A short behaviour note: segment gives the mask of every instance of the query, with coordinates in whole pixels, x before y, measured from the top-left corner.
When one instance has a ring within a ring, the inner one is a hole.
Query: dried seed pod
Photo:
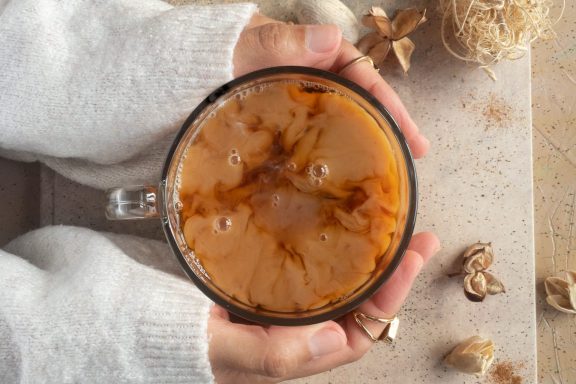
[[[569,293],[569,285],[567,281],[561,278],[557,277],[548,277],[545,281],[545,286],[546,292],[548,296],[556,295],[560,295],[568,297]]]
[[[566,279],[562,279],[557,277],[548,277],[545,281],[545,287],[547,295],[546,299],[549,305],[550,305],[560,312],[571,314],[576,314],[576,271],[566,271]]]
[[[576,271],[566,271],[566,281],[571,285],[576,285]]]
[[[483,301],[486,295],[487,291],[487,282],[485,277],[482,272],[478,272],[474,274],[468,274],[464,279],[464,291],[467,298],[472,301],[477,302]]]
[[[481,242],[470,245],[466,250],[463,255],[463,260],[464,270],[468,273],[474,273],[478,271],[482,271],[488,268],[492,264],[494,256],[492,247],[490,243],[479,243]]]
[[[485,271],[481,273],[485,276],[486,282],[486,290],[487,294],[492,295],[493,295],[505,292],[505,288],[504,286],[495,276],[488,272]]]
[[[384,10],[379,7],[373,6],[367,15],[362,18],[362,22],[365,26],[374,30],[374,32],[369,33],[359,40],[356,47],[363,53],[371,57],[376,65],[380,66],[390,51],[392,51],[396,57],[404,72],[407,73],[410,67],[410,60],[415,48],[415,44],[406,36],[413,32],[418,26],[426,21],[426,9],[420,11],[414,8],[403,9],[397,10],[393,18],[389,18]]]
[[[488,339],[484,339],[479,336],[472,336],[455,347],[444,359],[444,363],[464,373],[476,375],[478,377],[484,375],[488,370],[494,359],[494,345],[492,340]]]
[[[493,275],[485,270],[490,267],[494,259],[493,249],[490,243],[483,243],[479,242],[471,245],[467,248],[463,255],[463,272],[450,274],[447,276],[466,275],[464,279],[464,293],[468,299],[475,302],[479,302],[483,301],[487,294],[493,295],[505,292],[505,286]]]

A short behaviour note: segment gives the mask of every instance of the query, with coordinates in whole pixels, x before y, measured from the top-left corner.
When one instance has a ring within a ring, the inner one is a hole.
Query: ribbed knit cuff
[[[211,384],[213,380],[208,353],[207,324],[211,302],[183,274],[171,274],[177,266],[168,246],[157,241],[122,235],[105,235],[83,228],[55,226],[42,228],[17,238],[0,251],[0,304],[0,383],[11,382],[1,378],[16,377],[23,383],[178,383]]]
[[[213,303],[189,282],[176,279],[163,274],[152,281],[149,289],[153,292],[147,305],[142,310],[135,330],[136,336],[135,344],[136,354],[140,356],[139,360],[143,365],[141,370],[147,374],[143,377],[137,378],[139,382],[156,383],[193,383],[198,384],[213,383],[213,377],[208,356],[208,347],[207,324],[210,308]]]
[[[63,2],[54,0],[8,2],[0,13],[0,66],[3,71],[0,77],[0,127],[3,149],[52,157],[81,159],[98,164],[117,164],[144,152],[155,143],[172,135],[200,101],[216,88],[232,79],[234,48],[241,32],[256,10],[255,4],[234,4],[172,7],[162,1],[110,1],[104,2],[81,0]]]
[[[176,123],[187,116],[201,99],[217,88],[233,78],[233,65],[234,49],[240,34],[258,8],[254,4],[224,4],[207,7],[195,6],[177,7],[158,16],[151,25],[145,25],[146,30],[161,31],[169,29],[169,33],[160,33],[157,41],[151,36],[148,47],[155,50],[156,60],[163,64],[163,68],[158,68],[161,78],[154,79],[154,85],[163,96],[162,100],[171,101],[171,104],[158,105],[159,116],[171,115],[177,119]],[[174,115],[175,109],[181,113]],[[161,112],[166,107],[166,114]]]

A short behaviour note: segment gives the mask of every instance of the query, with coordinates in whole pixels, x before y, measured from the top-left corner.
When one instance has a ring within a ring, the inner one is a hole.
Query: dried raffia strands
[[[494,75],[489,66],[505,59],[511,60],[518,59],[525,55],[530,43],[538,38],[547,39],[554,38],[555,34],[552,28],[553,24],[549,16],[552,0],[440,0],[443,17],[441,25],[441,33],[443,44],[452,55],[464,61],[477,63],[495,80]]]

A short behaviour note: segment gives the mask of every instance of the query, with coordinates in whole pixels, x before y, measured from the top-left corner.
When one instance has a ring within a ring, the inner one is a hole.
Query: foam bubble
[[[305,169],[308,176],[308,181],[312,186],[318,187],[323,184],[324,178],[325,180],[329,173],[329,167],[325,164],[309,164]]]
[[[272,203],[273,207],[278,208],[281,200],[279,195],[275,193],[273,194],[272,195]]]
[[[216,218],[213,224],[215,234],[220,233],[226,232],[230,229],[232,225],[232,221],[229,217],[223,216]]]
[[[228,159],[229,164],[233,166],[236,166],[242,163],[242,160],[240,155],[237,149],[232,149],[230,152]]]
[[[323,164],[314,164],[316,165],[311,165],[307,170],[310,176],[317,178],[322,179],[327,177],[329,173],[329,169],[327,165]]]

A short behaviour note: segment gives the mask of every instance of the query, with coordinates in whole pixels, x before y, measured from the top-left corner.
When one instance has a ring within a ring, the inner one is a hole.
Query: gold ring
[[[362,312],[355,311],[353,314],[356,322],[368,337],[374,342],[383,341],[386,343],[392,343],[396,337],[399,325],[399,319],[395,316],[391,318],[380,318],[362,313]],[[370,330],[366,326],[363,321],[369,321],[386,324],[385,328],[378,337],[374,336]]]
[[[352,60],[347,63],[339,70],[338,74],[341,74],[347,69],[353,65],[363,61],[365,61],[369,62],[376,71],[379,72],[379,68],[375,65],[371,57],[366,55],[364,55]]]

